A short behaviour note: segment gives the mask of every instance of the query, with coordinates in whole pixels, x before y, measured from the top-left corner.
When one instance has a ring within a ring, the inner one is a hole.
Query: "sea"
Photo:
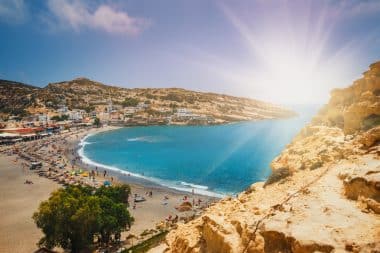
[[[291,108],[297,112],[298,116],[286,119],[265,120],[209,126],[155,126],[127,127],[87,136],[81,141],[79,153],[84,163],[115,171],[135,177],[142,178],[163,186],[182,191],[194,192],[205,195],[220,197],[228,195],[233,195],[244,190],[254,182],[265,181],[271,172],[270,163],[311,119],[313,115],[317,112],[318,106],[294,106]]]

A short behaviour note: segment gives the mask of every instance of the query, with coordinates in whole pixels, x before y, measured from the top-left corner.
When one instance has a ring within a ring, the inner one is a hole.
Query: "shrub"
[[[139,101],[139,100],[135,98],[127,97],[122,103],[123,106],[126,107],[134,107],[138,105]]]
[[[267,180],[264,185],[264,187],[268,185],[272,184],[281,180],[291,175],[291,173],[289,169],[287,168],[281,168],[274,170]]]
[[[375,114],[371,114],[362,121],[362,129],[364,130],[368,130],[379,125],[380,125],[380,115]]]

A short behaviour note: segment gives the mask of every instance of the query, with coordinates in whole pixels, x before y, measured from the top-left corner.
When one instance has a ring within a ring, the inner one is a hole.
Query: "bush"
[[[183,96],[180,95],[176,93],[171,92],[169,93],[165,96],[162,97],[163,100],[173,101],[178,102],[182,102],[183,100]]]
[[[371,114],[362,121],[362,129],[364,130],[368,130],[379,125],[380,125],[380,115],[375,114]]]
[[[319,168],[323,166],[323,162],[321,161],[317,161],[315,162],[310,166],[310,170],[314,170]]]
[[[291,173],[289,169],[287,168],[281,168],[274,170],[267,180],[264,185],[264,187],[268,185],[272,184],[281,180],[291,175]]]
[[[139,100],[135,98],[127,97],[122,103],[123,106],[126,107],[134,107],[138,105],[139,101]]]

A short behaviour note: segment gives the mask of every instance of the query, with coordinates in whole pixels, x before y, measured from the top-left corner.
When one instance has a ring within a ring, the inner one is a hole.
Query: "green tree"
[[[100,120],[97,116],[94,120],[94,125],[97,127],[101,126],[100,125]]]
[[[89,187],[75,186],[70,186],[65,189],[60,189],[52,193],[49,199],[41,203],[37,212],[34,213],[33,218],[38,227],[43,230],[44,236],[40,241],[38,245],[50,248],[59,246],[65,249],[70,249],[72,253],[78,252],[92,245],[95,236],[99,237],[101,242],[108,243],[112,235],[118,234],[127,227],[131,225],[132,219],[127,209],[125,198],[127,199],[130,192],[129,186],[123,186],[102,187],[97,190]]]
[[[52,116],[51,119],[51,120],[58,121],[64,121],[69,119],[69,115],[64,115],[60,116],[58,115],[54,115],[56,116]]]
[[[101,187],[96,191],[96,195],[101,197],[104,196],[105,196],[116,202],[128,204],[128,198],[131,192],[129,185],[125,184],[121,184],[123,185],[118,185],[111,187]]]

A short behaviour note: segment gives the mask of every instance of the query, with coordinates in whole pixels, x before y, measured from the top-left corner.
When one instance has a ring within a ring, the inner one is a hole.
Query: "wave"
[[[192,193],[194,189],[194,194],[198,194],[211,197],[222,198],[228,195],[226,194],[219,193],[208,190],[207,186],[200,185],[184,182],[183,181],[179,182],[172,181],[160,179],[152,177],[144,176],[140,174],[121,169],[115,166],[106,165],[101,163],[96,162],[87,157],[84,153],[84,147],[92,142],[86,142],[87,138],[94,134],[87,134],[79,143],[80,148],[78,150],[78,154],[81,158],[82,162],[90,166],[102,168],[120,173],[124,175],[128,174],[134,177],[144,179],[165,187],[176,190],[184,192]]]
[[[200,185],[189,183],[182,181],[180,183],[181,185],[189,187],[199,189],[206,190],[209,188],[206,186]]]
[[[126,140],[129,142],[143,142],[154,143],[163,141],[167,138],[164,137],[156,136],[143,136],[139,137],[129,138]]]

